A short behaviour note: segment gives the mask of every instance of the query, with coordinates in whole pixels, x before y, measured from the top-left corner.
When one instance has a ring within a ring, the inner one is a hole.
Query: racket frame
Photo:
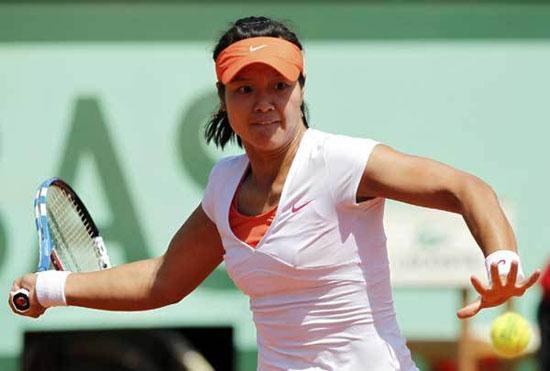
[[[77,205],[83,217],[86,221],[87,228],[93,242],[95,255],[98,259],[98,270],[107,269],[111,267],[110,261],[102,238],[99,234],[99,231],[84,204],[76,193],[69,185],[59,178],[55,177],[43,182],[38,189],[34,198],[33,203],[35,215],[35,222],[39,240],[39,259],[37,272],[41,272],[49,270],[51,264],[56,271],[65,270],[61,261],[55,249],[48,225],[47,205],[46,207],[48,189],[52,186],[59,187],[71,197]],[[22,288],[12,294],[12,300],[15,310],[23,314],[30,309],[29,290]]]
[[[78,206],[82,216],[86,221],[87,226],[94,243],[94,252],[100,263],[98,270],[106,269],[111,267],[110,261],[102,238],[99,234],[99,231],[86,207],[74,190],[65,182],[61,178],[54,177],[43,182],[37,190],[34,200],[35,221],[39,239],[39,255],[38,272],[46,271],[50,268],[50,264],[57,270],[65,270],[61,260],[56,252],[48,225],[47,204],[48,190],[52,185],[60,188],[73,199]]]

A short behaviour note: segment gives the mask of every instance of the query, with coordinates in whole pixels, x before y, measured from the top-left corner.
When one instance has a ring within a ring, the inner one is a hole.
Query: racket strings
[[[92,232],[92,228],[84,213],[71,196],[62,189],[54,186],[48,190],[47,204],[48,216],[51,222],[49,225],[51,230],[55,248],[58,255],[65,270],[76,271],[92,271],[98,269],[98,259],[95,252],[95,246]]]
[[[82,259],[82,254],[80,250],[87,244],[88,235],[76,232],[79,231],[75,228],[74,213],[71,209],[66,206],[71,204],[62,198],[58,197],[55,192],[54,195],[50,204],[51,213],[49,213],[51,229],[53,231],[56,250],[65,269],[82,271],[83,267],[79,263]]]
[[[54,202],[53,211],[52,216],[57,215],[54,219],[53,227],[55,238],[58,241],[56,250],[65,269],[75,270],[79,271],[88,270],[93,267],[94,260],[90,252],[93,247],[90,235],[87,228],[83,228],[83,225],[79,225],[79,221],[81,213],[76,212],[70,207],[71,203],[64,203]]]

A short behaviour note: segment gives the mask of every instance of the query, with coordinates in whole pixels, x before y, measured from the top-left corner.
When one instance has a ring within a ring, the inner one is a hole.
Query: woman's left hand
[[[496,263],[492,264],[490,268],[492,283],[487,287],[475,276],[471,276],[471,282],[475,289],[481,295],[476,301],[464,307],[457,312],[458,318],[465,319],[473,316],[478,313],[481,309],[486,308],[494,307],[504,303],[509,299],[515,296],[519,297],[523,295],[527,289],[534,285],[538,279],[541,273],[538,269],[533,272],[529,278],[518,283],[517,281],[518,263],[514,261],[511,264],[511,268],[507,276],[499,277],[498,268]]]

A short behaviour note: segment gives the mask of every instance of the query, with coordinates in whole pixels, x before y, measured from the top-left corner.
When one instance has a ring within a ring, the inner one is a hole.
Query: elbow
[[[165,295],[164,297],[163,295],[162,306],[166,306],[175,304],[182,300],[180,298],[173,295]]]
[[[471,174],[466,174],[461,177],[455,189],[454,193],[458,204],[459,212],[462,214],[469,204],[473,202],[499,202],[496,193],[492,187],[481,179]]]
[[[182,298],[177,295],[177,293],[164,289],[158,285],[154,285],[151,290],[149,297],[151,303],[154,308],[159,308],[178,303]]]
[[[158,308],[178,303],[183,298],[178,291],[176,286],[170,283],[173,281],[163,272],[162,268],[164,260],[164,256],[163,256],[155,259],[155,266],[151,278],[148,283],[148,300],[153,308]]]

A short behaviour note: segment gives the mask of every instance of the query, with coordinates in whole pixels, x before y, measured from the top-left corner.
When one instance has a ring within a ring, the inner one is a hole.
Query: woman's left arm
[[[383,144],[379,144],[372,151],[360,182],[357,194],[359,199],[375,197],[382,197],[424,207],[438,209],[461,214],[473,236],[486,257],[499,250],[509,250],[517,253],[516,241],[514,233],[498,201],[496,194],[490,186],[479,178],[436,161],[421,157],[403,154]],[[477,277],[471,276],[471,283],[481,296],[477,301],[459,310],[457,314],[459,318],[468,318],[478,313],[481,309],[500,305],[513,296],[522,296],[524,292],[536,282],[541,273],[538,269],[525,280],[517,282],[518,263],[513,262],[507,276],[499,276],[497,263],[490,265],[491,279],[492,283],[488,286],[483,285]]]

